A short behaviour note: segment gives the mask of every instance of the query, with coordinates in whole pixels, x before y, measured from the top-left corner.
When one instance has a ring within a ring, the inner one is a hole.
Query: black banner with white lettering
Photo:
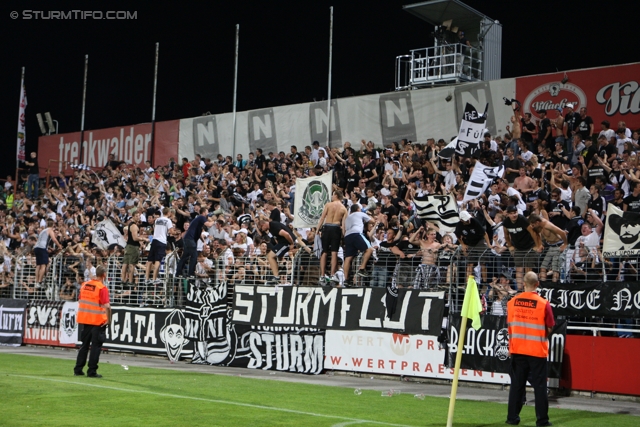
[[[0,298],[0,345],[15,346],[20,346],[23,341],[25,310],[27,302],[26,300],[3,299]]]
[[[510,373],[509,338],[506,316],[498,316],[486,315],[481,317],[482,325],[480,330],[475,330],[468,325],[461,365],[462,369],[480,370],[489,372]],[[548,374],[550,378],[560,378],[567,326],[567,320],[557,320],[549,339]],[[446,361],[447,367],[454,368],[458,344],[459,332],[461,324],[461,315],[453,315],[449,317],[450,328],[448,349]]]
[[[640,282],[628,282],[611,281],[607,282],[563,283],[542,282],[537,290],[540,295],[551,303],[555,315],[568,316],[593,316],[615,318],[635,318],[640,317]]]
[[[356,288],[294,287],[236,286],[233,302],[233,324],[258,325],[281,327],[307,327],[323,329],[395,331],[412,334],[439,335],[444,311],[444,293],[399,289],[397,307],[391,319],[386,318],[386,291],[382,288]]]
[[[57,346],[61,346],[59,338],[61,313],[64,305],[64,301],[32,300],[27,302],[26,313],[26,321],[23,342],[25,344],[33,344]]]
[[[309,328],[257,326],[265,323],[256,323],[252,326],[231,323],[231,313],[227,304],[228,290],[226,282],[217,285],[204,287],[191,285],[187,297],[187,305],[185,309],[186,327],[185,339],[190,341],[193,352],[192,363],[217,365],[312,374],[318,374],[323,370],[324,348],[324,330]]]
[[[133,352],[143,354],[166,356],[173,362],[179,359],[181,355],[187,357],[191,356],[191,350],[184,347],[185,342],[184,338],[186,326],[184,315],[180,309],[139,307],[112,306],[112,322],[107,331],[107,340],[103,346],[108,349]]]

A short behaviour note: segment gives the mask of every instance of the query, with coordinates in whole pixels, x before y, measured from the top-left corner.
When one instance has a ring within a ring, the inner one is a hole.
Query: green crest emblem
[[[308,223],[313,224],[318,222],[322,214],[325,205],[330,202],[330,194],[328,189],[324,183],[318,180],[309,183],[303,194],[302,205],[298,213],[301,219]]]

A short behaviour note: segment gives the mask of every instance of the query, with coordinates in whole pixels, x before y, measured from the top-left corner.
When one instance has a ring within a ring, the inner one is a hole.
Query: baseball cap
[[[572,108],[572,109],[574,108],[574,104],[572,103],[568,103],[564,106],[567,108]]]
[[[468,211],[464,210],[465,211],[461,211],[459,215],[461,221],[469,221],[471,218],[471,216]]]
[[[513,212],[517,212],[517,207],[513,205],[509,206],[508,206],[506,210],[507,213]]]
[[[563,111],[561,107],[556,108],[557,111],[561,113],[563,112],[561,111]]]

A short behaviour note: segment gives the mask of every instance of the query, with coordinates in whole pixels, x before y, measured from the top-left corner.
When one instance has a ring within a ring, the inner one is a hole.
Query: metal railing
[[[483,60],[483,51],[477,48],[466,46],[458,43],[411,50],[411,55],[403,55],[396,57],[396,68],[395,72],[396,90],[402,90],[436,83],[478,81],[482,80]]]

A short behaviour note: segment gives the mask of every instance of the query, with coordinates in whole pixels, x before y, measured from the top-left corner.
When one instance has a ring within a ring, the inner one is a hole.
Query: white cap
[[[568,103],[564,106],[567,108],[572,108],[572,109],[574,108],[574,104],[572,103]]]
[[[464,210],[465,211],[461,211],[459,215],[461,221],[469,221],[472,217],[469,213],[468,211]]]

